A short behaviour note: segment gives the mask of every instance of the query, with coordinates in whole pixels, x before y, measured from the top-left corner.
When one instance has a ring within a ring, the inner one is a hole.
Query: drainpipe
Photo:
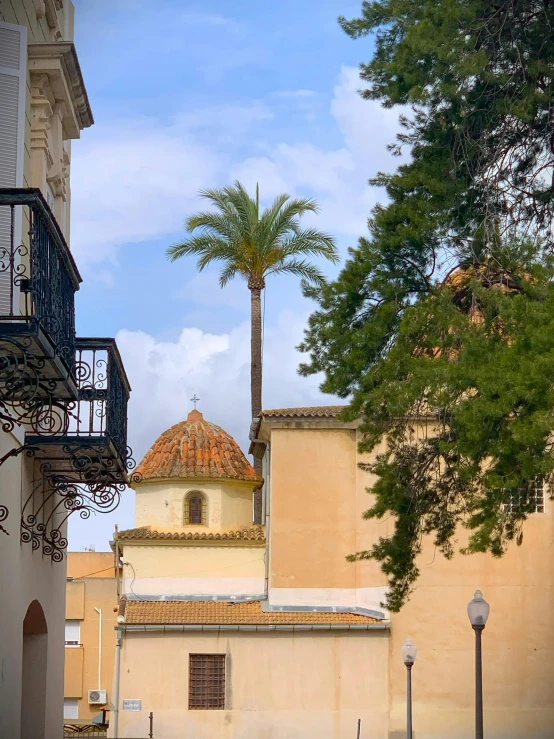
[[[115,539],[115,554],[114,552],[115,560],[115,567],[116,585],[117,601],[119,604],[120,594],[120,558],[118,536],[118,526],[119,525],[115,524],[114,541]]]
[[[265,517],[266,539],[265,566],[265,571],[264,594],[267,600],[269,596],[269,543],[270,519],[270,501],[271,497],[270,490],[270,477],[271,459],[270,442],[262,439],[251,439],[252,443],[264,444],[265,450],[264,458],[266,465],[264,480],[265,495],[264,498]]]
[[[98,644],[98,690],[101,691],[101,665],[102,643],[102,610],[94,606],[94,610],[99,614],[99,621]]]
[[[270,561],[270,529],[271,495],[271,474],[270,470],[271,466],[271,449],[268,441],[266,448],[267,466],[266,465],[267,476],[266,474],[267,483],[265,499],[265,517],[266,537],[265,592],[265,596],[269,601],[269,583]]]
[[[114,739],[118,739],[119,735],[118,731],[119,711],[119,697],[120,675],[121,650],[123,634],[123,627],[119,624],[116,628],[117,637],[116,644],[115,667],[115,674],[114,697],[113,703],[114,705]]]
[[[266,543],[265,562],[265,571],[264,594],[267,600],[269,597],[269,538],[270,516],[270,442],[264,439],[256,438],[259,431],[262,416],[253,418],[250,428],[249,439],[251,443],[250,448],[250,453],[253,453],[253,445],[257,444],[261,444],[265,447],[266,471],[264,478],[265,495],[263,503],[262,516],[265,508]]]

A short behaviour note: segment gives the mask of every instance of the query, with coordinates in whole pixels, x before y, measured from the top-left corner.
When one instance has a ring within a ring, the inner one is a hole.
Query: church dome
[[[155,442],[136,469],[136,473],[142,477],[141,481],[172,478],[189,479],[218,479],[241,480],[259,484],[262,480],[251,465],[234,439],[220,427],[205,420],[199,410],[192,410],[185,421],[179,423],[166,430]]]

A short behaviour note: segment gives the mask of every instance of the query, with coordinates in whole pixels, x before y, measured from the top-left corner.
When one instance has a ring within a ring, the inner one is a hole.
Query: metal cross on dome
[[[190,400],[190,401],[194,403],[194,408],[196,411],[197,402],[201,401],[199,400],[201,399],[196,396],[196,392]]]

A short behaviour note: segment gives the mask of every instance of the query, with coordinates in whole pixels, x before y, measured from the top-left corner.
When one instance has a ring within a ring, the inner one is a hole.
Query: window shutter
[[[65,620],[65,640],[66,644],[80,644],[80,620]]]
[[[0,99],[2,103],[0,107],[0,188],[23,187],[23,165],[24,143],[26,76],[27,42],[27,27],[0,22]],[[10,251],[10,228],[11,222],[10,207],[0,207],[0,269],[8,267],[7,258]],[[10,274],[8,268],[0,272],[0,316],[10,312]],[[20,217],[18,217],[15,235],[16,243],[21,239]]]

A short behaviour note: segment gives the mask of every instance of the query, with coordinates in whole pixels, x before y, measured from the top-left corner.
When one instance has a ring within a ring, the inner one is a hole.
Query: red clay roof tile
[[[297,611],[291,612],[263,612],[260,601],[240,602],[214,601],[167,601],[127,600],[125,616],[127,624],[192,624],[199,625],[215,624],[272,625],[308,625],[312,624],[347,625],[364,625],[381,622],[377,619],[363,615],[350,613]]]
[[[176,531],[170,532],[158,531],[148,526],[118,531],[118,540],[138,539],[159,540],[220,541],[240,540],[265,542],[265,529],[259,526],[255,526],[238,530],[223,532],[195,531]]]
[[[218,426],[205,420],[199,411],[193,409],[186,420],[175,425],[166,431],[158,438],[136,469],[136,473],[141,476],[142,480],[176,478],[187,479],[191,478],[228,479],[251,481],[259,484],[263,480],[257,474],[233,438]]]
[[[336,405],[334,406],[322,406],[300,407],[291,408],[271,409],[262,411],[262,416],[268,418],[278,417],[313,418],[334,418],[348,406],[344,405]]]

